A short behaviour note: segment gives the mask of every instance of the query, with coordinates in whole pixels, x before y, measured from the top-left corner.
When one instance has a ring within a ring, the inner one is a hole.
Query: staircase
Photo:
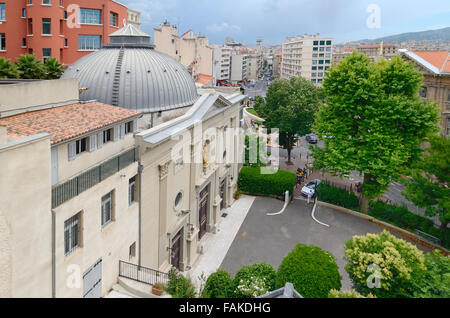
[[[119,54],[115,70],[113,84],[112,96],[112,100],[111,104],[115,106],[118,106],[119,100],[119,95],[120,79],[122,66],[124,53],[124,49],[122,47],[119,52]]]

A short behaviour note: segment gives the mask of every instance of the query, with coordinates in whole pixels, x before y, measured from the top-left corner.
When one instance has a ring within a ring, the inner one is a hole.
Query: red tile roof
[[[208,75],[202,74],[200,74],[198,80],[195,82],[201,84],[206,85],[210,84],[213,79],[213,77]]]
[[[83,135],[87,133],[128,119],[133,119],[141,114],[138,112],[97,102],[91,102],[83,104],[80,103],[24,113],[3,118],[0,118],[0,126],[7,126],[8,135],[8,139],[13,140],[41,133],[51,133],[51,144],[56,144]]]
[[[432,65],[439,69],[441,73],[450,73],[450,51],[418,51],[416,52],[411,52],[414,54],[420,57]]]

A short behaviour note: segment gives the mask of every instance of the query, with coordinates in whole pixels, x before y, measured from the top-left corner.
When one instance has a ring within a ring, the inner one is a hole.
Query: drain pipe
[[[138,231],[138,239],[139,243],[138,254],[138,265],[140,268],[141,264],[141,237],[142,209],[142,173],[144,169],[144,165],[139,164],[138,168],[139,186],[139,204],[138,202],[139,208],[139,212]]]
[[[56,213],[53,209],[51,210],[52,216],[52,298],[56,298],[56,228],[55,230],[56,224]]]

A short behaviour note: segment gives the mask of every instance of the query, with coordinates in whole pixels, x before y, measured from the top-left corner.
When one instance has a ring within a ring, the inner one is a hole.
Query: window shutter
[[[91,137],[90,135],[89,146],[89,151],[91,152],[95,151],[96,147],[97,135],[92,135]]]
[[[97,137],[98,137],[97,139],[98,149],[101,149],[103,145],[103,132],[99,132],[101,133],[98,133]]]
[[[138,121],[136,118],[133,122],[133,133],[137,133],[137,127],[138,129],[137,125],[138,127],[137,123],[138,125]]]
[[[75,159],[76,155],[76,142],[71,142],[73,143],[69,143],[68,147],[68,151],[69,161],[71,161]]]
[[[123,139],[125,135],[125,124],[121,124],[120,127],[120,139]]]
[[[119,138],[119,130],[120,126],[115,126],[114,129],[114,141],[117,141]]]

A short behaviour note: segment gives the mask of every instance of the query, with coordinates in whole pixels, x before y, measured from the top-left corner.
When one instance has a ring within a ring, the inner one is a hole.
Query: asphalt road
[[[274,216],[267,216],[267,213],[273,213],[279,211],[284,203],[278,200],[258,197],[256,199],[220,267],[225,269],[234,275],[238,270],[244,266],[262,262],[267,262],[277,269],[286,255],[299,243],[317,246],[331,253],[335,259],[342,277],[342,286],[344,290],[349,290],[353,287],[351,281],[344,267],[346,263],[344,259],[345,251],[345,241],[356,235],[364,235],[368,233],[380,233],[384,228],[360,218],[342,213],[323,207],[318,207],[316,214],[317,219],[331,226],[328,228],[315,222],[311,217],[312,204],[308,206],[304,200],[294,200],[282,215]],[[418,246],[422,250],[429,252],[425,248]]]

